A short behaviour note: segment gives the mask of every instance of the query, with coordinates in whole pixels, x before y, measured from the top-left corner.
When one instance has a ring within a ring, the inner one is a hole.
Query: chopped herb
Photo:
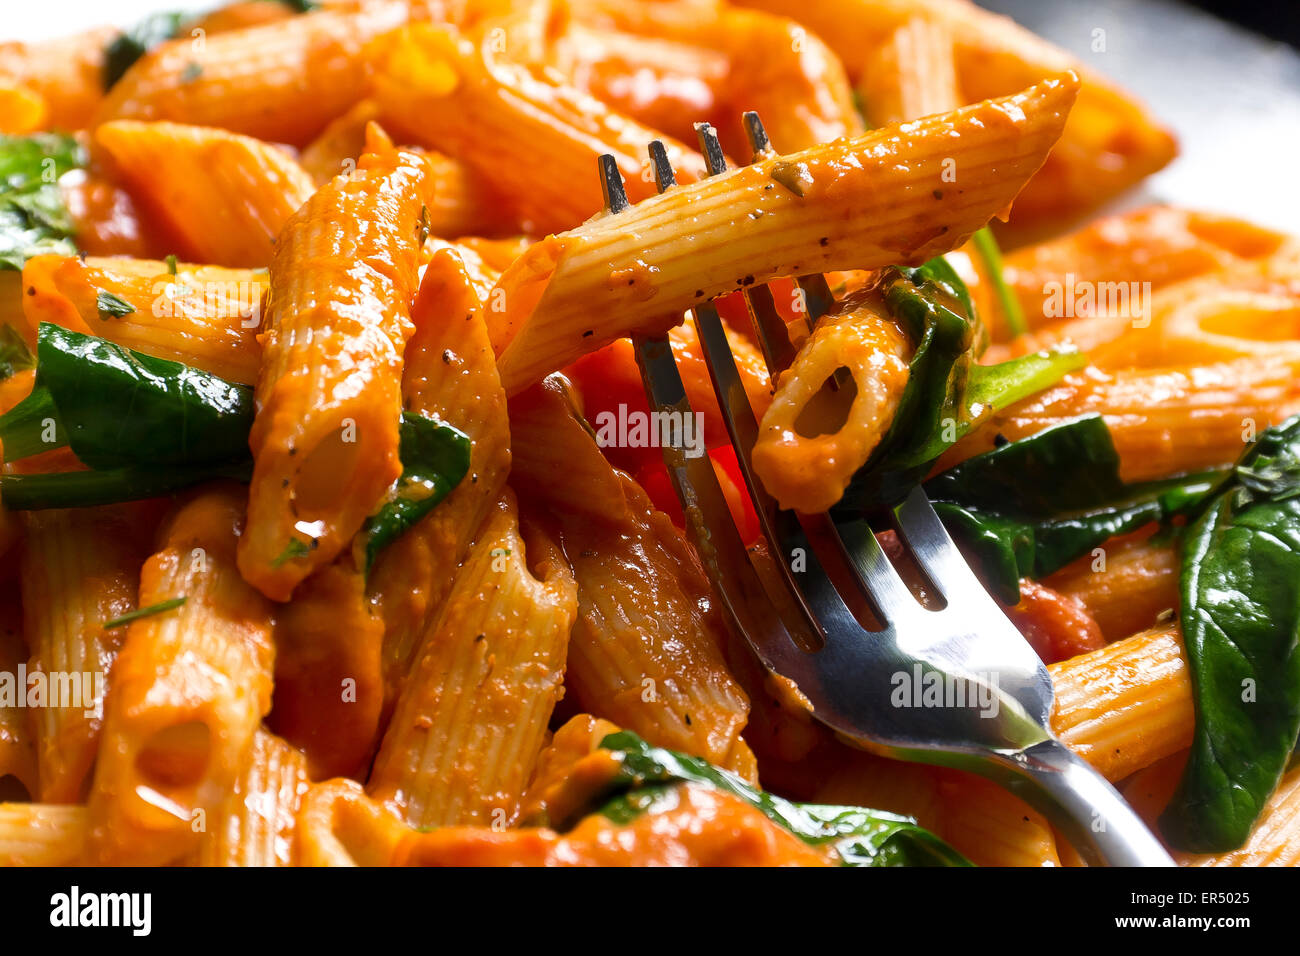
[[[177,266],[177,257],[175,254],[166,255],[165,261],[167,266],[168,274],[174,276],[178,275]]]
[[[98,315],[101,320],[117,317],[121,317],[136,311],[134,306],[112,293],[105,290],[98,290],[97,299],[97,307]]]
[[[187,596],[181,596],[135,610],[105,622],[103,628],[107,630],[121,627],[140,619],[171,611],[184,605],[187,601]]]
[[[185,67],[181,74],[180,78],[182,83],[191,83],[198,79],[203,73],[203,68],[201,64],[190,61]]]
[[[0,135],[0,269],[20,271],[28,258],[43,254],[74,255],[77,251],[72,239],[75,225],[64,203],[58,180],[66,172],[86,165],[87,158],[84,150],[73,137],[55,133],[40,133],[25,137]]]
[[[272,568],[278,569],[289,561],[301,558],[309,554],[312,548],[295,537],[291,539],[286,548],[271,563]]]
[[[423,248],[430,234],[430,221],[428,213],[427,206],[422,204],[417,232],[420,248]]]

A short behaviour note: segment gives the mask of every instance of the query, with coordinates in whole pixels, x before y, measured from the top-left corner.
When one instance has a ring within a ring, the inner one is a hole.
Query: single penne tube
[[[854,749],[837,742],[830,747],[832,754],[809,796],[812,802],[837,805],[864,806],[913,817],[922,827],[935,833],[943,833],[946,802],[940,788],[940,771],[927,765],[901,762]]]
[[[879,55],[897,29],[920,16],[945,25],[953,37],[957,83],[965,103],[1004,95],[1070,69],[1083,78],[1078,100],[1050,157],[1017,201],[1015,221],[1042,223],[1064,219],[1104,203],[1170,162],[1178,149],[1172,134],[1157,124],[1136,100],[1067,53],[1010,20],[964,0],[824,0],[813,5],[798,0],[743,0],[743,5],[794,18],[829,44],[842,60],[851,81],[860,89],[878,86],[873,74],[895,68],[889,57]]]
[[[180,362],[246,385],[256,383],[261,362],[261,350],[256,337],[261,322],[263,293],[270,287],[266,271],[177,264],[174,273],[167,261],[44,255],[28,259],[22,272],[22,305],[25,311],[24,338],[35,345],[39,325],[45,321],[86,334],[102,337],[149,355]],[[100,292],[111,294],[125,303],[111,313],[99,311]]]
[[[378,866],[391,865],[396,848],[409,829],[394,813],[367,796],[360,783],[346,778],[336,778],[310,786],[303,798],[295,826],[295,864],[301,866],[324,867]]]
[[[643,200],[626,213],[599,216],[577,229],[536,243],[505,272],[492,292],[504,310],[495,345],[506,393],[512,394],[588,352],[635,332],[655,333],[679,323],[682,311],[717,294],[782,276],[836,270],[877,268],[896,263],[918,264],[955,247],[1007,207],[1056,139],[1077,89],[1077,78],[1067,74],[1012,96],[784,156],[777,156]]]
[[[840,301],[819,320],[789,366],[778,378],[775,395],[761,419],[752,455],[754,471],[781,507],[809,513],[825,512],[840,499],[854,474],[864,465],[892,422],[909,377],[908,366],[913,348],[907,336],[889,314],[878,291],[863,290]],[[809,436],[797,427],[831,375],[846,367],[857,388],[840,427]]]
[[[577,608],[577,591],[573,575],[556,546],[534,527],[521,536],[513,493],[507,492],[478,534],[476,544],[460,570],[440,613],[424,634],[367,784],[370,794],[393,807],[413,827],[476,825],[501,829],[516,822],[524,794],[542,748],[551,714],[562,693],[566,651]]]
[[[284,601],[310,572],[335,560],[401,473],[399,454],[400,389],[405,341],[411,335],[410,302],[416,290],[424,201],[431,187],[428,166],[421,156],[388,147],[365,153],[354,176],[336,178],[313,195],[290,219],[277,239],[263,332],[262,365],[255,392],[257,412],[249,438],[255,464],[249,494],[248,527],[239,542],[239,566],[244,577],[272,599]]]
[[[490,284],[473,252],[460,246],[430,241],[433,249],[411,312],[415,331],[407,345],[402,380],[403,403],[414,413],[453,422],[470,439],[470,474],[428,515],[380,554],[371,573],[368,589],[384,621],[383,660],[386,702],[391,705],[427,622],[440,606],[475,534],[503,491],[511,462],[511,437],[506,405],[487,331],[482,299]]]
[[[1057,697],[1051,721],[1052,731],[1062,742],[1110,780],[1118,780],[1190,745],[1194,722],[1191,679],[1177,625],[1165,624],[1080,656],[1048,666]]]
[[[140,576],[140,610],[148,612],[131,622],[113,671],[89,805],[92,820],[91,859],[100,864],[161,865],[190,855],[201,841],[201,820],[210,825],[236,782],[263,716],[270,708],[273,662],[271,605],[240,577],[235,562],[235,544],[243,520],[244,498],[238,486],[214,485],[196,492],[174,512],[159,534],[161,546],[145,563]]]
[[[143,55],[111,89],[96,114],[97,124],[117,119],[164,120],[225,129],[266,140],[300,146],[310,141],[332,119],[347,110],[365,93],[365,64],[360,52],[369,39],[404,22],[410,13],[404,1],[368,3],[358,9],[321,10],[282,21],[206,36],[200,44],[189,34],[162,44]]]
[[[1113,642],[1153,626],[1162,612],[1180,607],[1179,586],[1180,561],[1174,542],[1159,543],[1156,534],[1143,532],[1109,541],[1044,579],[1043,583],[1054,590],[1081,601],[1108,641]]]
[[[1090,367],[1066,377],[1061,384],[998,412],[940,458],[939,470],[994,447],[998,434],[1011,442],[1082,415],[1095,413],[1103,416],[1120,457],[1121,476],[1127,481],[1138,481],[1232,464],[1258,432],[1294,413],[1300,400],[1300,359],[1285,354],[1236,359],[1211,365],[1105,371]]]
[[[603,204],[595,160],[603,153],[613,154],[628,181],[628,195],[639,199],[655,192],[646,149],[650,141],[666,137],[625,117],[562,81],[559,75],[496,58],[486,48],[448,30],[425,24],[415,24],[377,40],[372,55],[378,67],[372,84],[384,123],[401,140],[442,152],[476,169],[495,189],[527,233],[540,234],[571,228],[597,212]],[[703,158],[677,142],[665,142],[684,182],[704,175]]]
[[[276,236],[287,220],[316,190],[312,178],[286,151],[257,139],[214,128],[173,123],[120,120],[99,125],[93,134],[96,145],[108,154],[137,201],[154,214],[156,221],[178,238],[178,252],[188,259],[225,266],[265,267],[271,260]]]
[[[938,790],[942,804],[942,824],[939,834],[956,849],[978,866],[1013,867],[1061,866],[1055,833],[1045,818],[1016,795],[991,781],[967,772],[952,770],[940,770]]]
[[[269,732],[257,730],[242,769],[225,799],[207,822],[207,828],[190,863],[200,866],[241,866],[280,867],[292,865],[296,816],[309,785],[306,761],[303,753]]]
[[[85,850],[89,827],[89,814],[84,805],[14,802],[0,804],[0,867],[62,867],[78,865],[85,861]]]
[[[559,389],[537,387],[510,403],[515,449],[512,482],[527,504],[526,514],[538,520],[562,546],[577,579],[579,608],[569,645],[565,687],[583,710],[621,725],[657,745],[690,753],[753,778],[756,771],[753,755],[741,737],[749,707],[747,697],[725,662],[726,629],[708,596],[712,591],[697,556],[667,516],[655,510],[641,487],[608,464],[570,402]]]
[[[84,800],[101,744],[104,719],[104,700],[110,672],[127,633],[124,627],[106,626],[135,609],[140,566],[149,553],[145,509],[137,506],[26,512],[21,565],[24,631],[31,655],[27,678],[16,690],[24,695],[35,730],[39,786],[32,796],[41,802],[72,803]]]
[[[954,109],[961,104],[955,65],[953,36],[946,22],[918,14],[897,27],[877,54],[879,62],[876,68],[863,73],[857,89],[872,126],[884,126]]]

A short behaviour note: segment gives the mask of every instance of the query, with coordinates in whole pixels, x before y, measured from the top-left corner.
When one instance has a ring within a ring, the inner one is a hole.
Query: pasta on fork
[[[1300,858],[1300,778],[1291,762],[1300,720],[1300,240],[1220,213],[1155,206],[1077,222],[1173,159],[1175,139],[1136,99],[1048,43],[964,0],[321,0],[309,4],[229,3],[207,14],[0,48],[0,864],[16,866],[1077,865],[1076,847],[1016,794],[962,771],[855,750],[826,728],[797,682],[763,668],[710,579],[697,502],[673,494],[673,468],[702,458],[766,590],[809,555],[783,554],[761,535],[768,495],[825,559],[818,514],[875,521],[919,485],[982,582],[1047,666],[1056,695],[1051,731],[1119,790],[1183,866],[1294,865]],[[681,372],[683,402],[671,413],[647,400],[646,343],[660,346]],[[877,542],[924,606],[940,591],[887,529]],[[706,342],[716,328],[736,359],[740,384],[721,397]],[[753,447],[734,447],[726,425],[732,400],[748,402],[759,426]]]

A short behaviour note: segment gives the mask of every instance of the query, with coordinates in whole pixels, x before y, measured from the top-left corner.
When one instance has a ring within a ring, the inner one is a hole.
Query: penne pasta
[[[940,832],[950,844],[978,866],[1027,867],[1060,866],[1061,861],[1057,851],[1056,836],[1044,817],[1015,795],[992,782],[976,775],[956,770],[938,770],[938,789],[943,808]]]
[[[0,98],[8,91],[12,104],[30,111],[25,122],[14,122],[14,128],[3,131],[17,133],[42,128],[74,130],[88,126],[104,95],[102,78],[106,48],[119,31],[110,27],[98,27],[68,36],[32,43],[12,42],[0,43]],[[0,116],[11,122],[19,118],[17,114],[0,110]]]
[[[191,863],[200,866],[288,866],[292,864],[294,835],[297,813],[309,785],[305,758],[301,752],[273,734],[260,730],[255,733],[243,767],[226,798],[211,819]]]
[[[264,267],[273,258],[275,238],[288,219],[316,190],[310,175],[283,150],[262,141],[212,128],[169,123],[121,120],[97,126],[94,143],[109,155],[135,198],[154,213],[156,220],[178,237],[178,250],[185,258],[226,266]]]
[[[255,384],[261,362],[261,351],[256,335],[261,322],[263,293],[270,285],[265,271],[176,264],[174,273],[167,262],[118,258],[86,258],[42,255],[27,260],[22,275],[24,319],[23,334],[34,345],[40,323],[48,322],[85,334],[106,338],[130,349],[192,366],[240,383]],[[119,315],[99,312],[99,294],[108,293],[120,299],[130,309]]]
[[[0,803],[0,866],[48,867],[77,865],[83,862],[89,823],[87,810],[83,806],[59,804],[21,803]]]
[[[482,301],[487,282],[475,272],[474,255],[460,246],[430,243],[435,246],[411,311],[415,329],[406,352],[402,386],[404,406],[419,414],[454,422],[471,441],[470,473],[437,508],[377,557],[369,588],[384,622],[383,661],[387,702],[390,706],[429,618],[437,611],[475,534],[503,491],[511,461],[511,443],[507,409],[486,329]]]
[[[681,532],[661,513],[654,511],[640,487],[607,465],[558,386],[554,382],[525,394],[511,404],[517,487],[548,513],[535,516],[558,540],[578,582],[578,615],[569,644],[566,684],[580,708],[634,731],[654,744],[694,754],[750,777],[754,775],[753,755],[740,737],[749,705],[744,693],[728,670],[722,652],[725,633],[716,609],[708,607],[709,583]]]
[[[42,803],[77,803],[84,800],[103,735],[105,694],[109,677],[125,637],[125,629],[105,625],[136,609],[139,568],[148,553],[141,508],[111,506],[97,509],[51,510],[26,513],[22,563],[23,630],[31,653],[28,676],[15,689],[24,696],[34,726],[39,784],[32,796]]]
[[[778,156],[644,200],[626,214],[601,216],[575,230],[537,243],[503,274],[492,294],[504,313],[495,342],[506,392],[512,394],[586,353],[633,332],[658,333],[680,322],[681,312],[708,297],[784,275],[853,268],[870,269],[901,262],[918,263],[960,244],[1012,200],[1022,183],[1040,163],[1074,97],[1076,80],[1069,75],[1043,83],[1015,96],[785,156]],[[960,170],[961,188],[944,190],[944,169]],[[692,217],[691,239],[676,241],[683,215]],[[747,217],[750,221],[738,239],[732,224]]]
[[[204,39],[200,45],[190,35],[166,42],[145,54],[109,92],[96,114],[97,124],[117,119],[162,120],[219,128],[273,142],[302,145],[310,141],[332,119],[353,105],[364,92],[365,67],[360,52],[369,39],[405,21],[409,13],[406,3],[398,1],[365,4],[357,9],[321,10],[284,21],[223,32]]]
[[[488,517],[439,614],[424,633],[370,776],[369,793],[397,811],[413,827],[476,825],[501,829],[516,822],[525,790],[539,756],[552,710],[561,695],[567,647],[577,608],[577,591],[572,572],[554,544],[535,528],[519,529],[513,495],[508,493]]]
[[[249,499],[248,528],[238,544],[240,573],[270,598],[284,601],[309,573],[335,559],[401,473],[398,446],[402,355],[412,329],[409,308],[416,286],[423,197],[429,186],[429,168],[419,156],[389,148],[364,156],[355,177],[336,179],[313,195],[282,229],[271,268],[261,370],[256,388],[257,414],[249,440],[255,461]]]
[[[13,686],[16,696],[11,700],[0,699],[0,801],[29,799],[38,789],[35,742],[24,701],[20,704],[16,697],[17,687]],[[22,605],[20,592],[15,582],[6,582],[0,590],[0,658],[0,680],[13,681],[16,686],[20,665],[26,665],[29,654],[23,635]]]
[[[1057,701],[1050,726],[1058,738],[1112,781],[1120,779],[1190,745],[1194,721],[1191,682],[1177,626],[1164,624],[1086,654],[1049,666]]]
[[[373,88],[385,124],[401,139],[447,154],[476,169],[489,182],[527,233],[542,234],[573,227],[601,209],[600,185],[593,173],[598,155],[613,154],[629,183],[629,195],[638,199],[654,194],[653,177],[642,173],[648,169],[645,147],[663,136],[615,112],[547,73],[495,58],[485,48],[447,30],[420,23],[377,40],[371,55],[379,65]],[[703,158],[671,140],[666,145],[683,182],[703,176]],[[538,168],[548,169],[544,179],[533,174]]]
[[[91,816],[90,859],[100,863],[164,864],[196,851],[203,827],[213,821],[237,780],[263,715],[270,709],[273,656],[270,604],[240,578],[235,565],[235,545],[243,519],[242,494],[228,486],[215,486],[195,494],[170,517],[160,535],[161,548],[144,564],[140,579],[140,608],[152,612],[132,622],[115,665],[104,717],[102,741],[88,804]]]

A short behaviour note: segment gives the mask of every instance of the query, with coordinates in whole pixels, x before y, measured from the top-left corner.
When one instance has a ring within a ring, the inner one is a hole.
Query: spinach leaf
[[[1193,510],[1224,478],[1225,472],[1216,471],[1130,485],[1120,479],[1119,458],[1102,417],[1091,414],[971,458],[930,479],[923,486],[948,530],[979,560],[983,579],[1006,604],[1019,601],[1019,578],[1042,578],[1112,537]]]
[[[42,254],[75,255],[76,248],[72,241],[75,226],[64,204],[57,180],[66,172],[84,166],[87,161],[86,153],[73,137],[54,133],[39,133],[24,137],[0,135],[0,269],[20,270],[28,258]]]
[[[604,737],[600,746],[612,752],[620,764],[605,794],[612,796],[596,811],[621,824],[662,806],[672,783],[694,783],[723,791],[755,807],[768,818],[810,845],[831,845],[845,866],[969,866],[969,862],[944,842],[919,826],[909,817],[856,807],[795,803],[751,787],[738,776],[700,759],[652,746],[633,733],[624,731]]]
[[[364,568],[368,571],[380,551],[421,519],[457,486],[469,469],[471,444],[468,436],[451,426],[405,412],[401,418],[400,453],[403,471],[378,512],[368,519],[358,539],[364,543]]]
[[[225,478],[245,482],[251,478],[252,464],[250,459],[238,462],[174,465],[162,468],[134,467],[98,470],[32,474],[0,475],[0,501],[6,509],[13,511],[59,508],[89,507],[164,496],[207,481]]]
[[[248,457],[248,435],[254,416],[252,389],[182,364],[145,355],[100,338],[79,333],[43,322],[38,331],[36,391],[23,404],[39,401],[43,391],[53,403],[65,439],[81,462],[94,469],[236,461]],[[0,439],[4,442],[8,461],[21,457],[10,450],[10,415],[0,417]]]
[[[36,384],[31,395],[0,418],[0,439],[7,462],[68,445],[90,472],[11,475],[0,478],[0,499],[11,510],[89,506],[162,495],[214,478],[250,479],[248,436],[255,415],[252,389],[180,363],[147,356],[103,339],[44,323],[39,328]],[[367,570],[378,553],[436,506],[466,476],[470,460],[470,440],[451,425],[412,414],[401,415],[399,452],[404,471],[379,510],[368,520],[358,540]],[[292,549],[306,544],[291,542],[283,561],[301,556]]]
[[[1300,416],[1263,432],[1233,470],[1230,482],[1221,488],[1184,534],[1181,625],[1193,683],[1197,719],[1192,749],[1180,785],[1158,823],[1168,842],[1190,852],[1227,852],[1243,844],[1292,755],[1300,728],[1300,463]]]
[[[916,269],[890,269],[881,274],[880,285],[888,310],[916,344],[907,383],[892,422],[878,448],[851,481],[835,511],[842,514],[857,514],[901,500],[922,479],[942,452],[1000,408],[1047,388],[1086,363],[1086,357],[1071,348],[1041,352],[989,367],[972,363],[982,332],[967,289],[950,265],[940,257]]]
[[[116,37],[106,48],[103,72],[103,86],[106,91],[112,88],[134,63],[155,47],[177,36],[186,18],[186,14],[175,11],[154,13],[139,21]]]
[[[97,312],[100,319],[105,320],[130,314],[136,311],[134,306],[113,293],[105,290],[97,290]]]

